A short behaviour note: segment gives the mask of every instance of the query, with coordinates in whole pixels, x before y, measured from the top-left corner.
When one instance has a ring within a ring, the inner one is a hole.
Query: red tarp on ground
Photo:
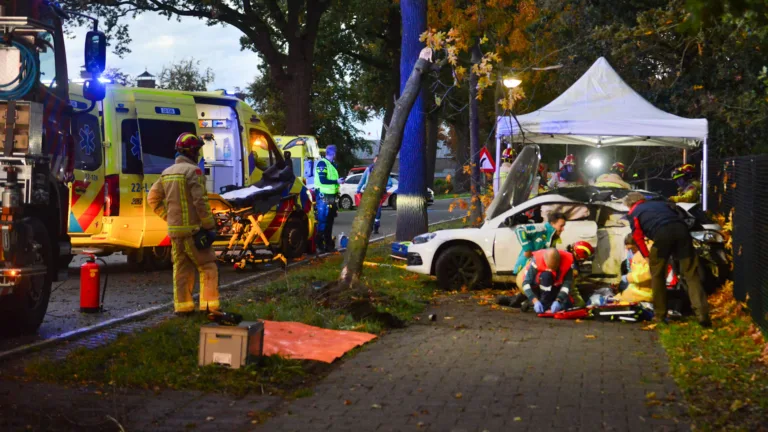
[[[264,355],[270,355],[279,354],[287,358],[298,359],[315,360],[330,363],[347,352],[376,338],[373,334],[349,331],[330,330],[295,322],[280,322],[263,320],[265,331],[264,342]]]

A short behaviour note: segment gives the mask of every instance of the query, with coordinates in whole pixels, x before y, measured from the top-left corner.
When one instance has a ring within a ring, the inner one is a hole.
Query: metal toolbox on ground
[[[264,341],[264,324],[260,322],[243,321],[237,326],[224,326],[214,323],[201,326],[200,336],[198,365],[202,366],[216,364],[227,366],[233,369],[237,369],[255,361],[262,356]]]

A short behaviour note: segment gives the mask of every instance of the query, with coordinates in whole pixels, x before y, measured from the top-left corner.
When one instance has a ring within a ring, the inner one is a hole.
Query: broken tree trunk
[[[380,148],[377,161],[364,192],[350,232],[349,241],[342,268],[336,289],[343,292],[357,285],[361,274],[375,215],[382,197],[386,189],[387,181],[401,146],[403,134],[406,122],[412,107],[421,89],[422,76],[429,71],[432,52],[430,48],[424,48],[421,53],[396,103],[386,137]]]

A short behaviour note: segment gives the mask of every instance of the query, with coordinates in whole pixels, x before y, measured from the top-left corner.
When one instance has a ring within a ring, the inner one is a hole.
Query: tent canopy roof
[[[568,89],[548,105],[534,112],[518,116],[519,125],[512,116],[497,118],[497,136],[515,135],[515,139],[519,139],[521,125],[525,136],[525,141],[540,144],[574,144],[596,146],[666,146],[682,148],[693,148],[707,138],[708,125],[706,119],[688,119],[667,113],[655,107],[627,85],[602,56]]]

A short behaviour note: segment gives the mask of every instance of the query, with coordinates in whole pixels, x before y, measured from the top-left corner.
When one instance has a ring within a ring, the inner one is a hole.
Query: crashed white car
[[[436,276],[441,288],[451,290],[477,287],[486,282],[511,283],[515,281],[514,266],[522,248],[514,232],[516,226],[534,223],[544,223],[549,212],[563,212],[568,219],[557,247],[563,249],[578,241],[586,241],[595,247],[595,256],[586,270],[592,277],[619,282],[622,263],[626,257],[624,237],[631,232],[626,215],[628,211],[622,200],[629,190],[586,187],[562,189],[528,199],[531,187],[537,179],[536,174],[540,157],[538,147],[529,144],[515,161],[507,179],[487,211],[487,221],[479,228],[450,229],[418,235],[407,248],[407,271]],[[702,215],[692,215],[694,205],[684,204],[680,206],[689,213],[695,245],[702,257],[702,249],[706,247],[706,258],[710,258],[721,271],[714,270],[714,275],[700,275],[705,278],[717,278],[710,284],[718,284],[726,275],[727,263],[723,249],[724,243],[719,226],[701,220]],[[641,191],[650,199],[665,199],[657,194]]]

